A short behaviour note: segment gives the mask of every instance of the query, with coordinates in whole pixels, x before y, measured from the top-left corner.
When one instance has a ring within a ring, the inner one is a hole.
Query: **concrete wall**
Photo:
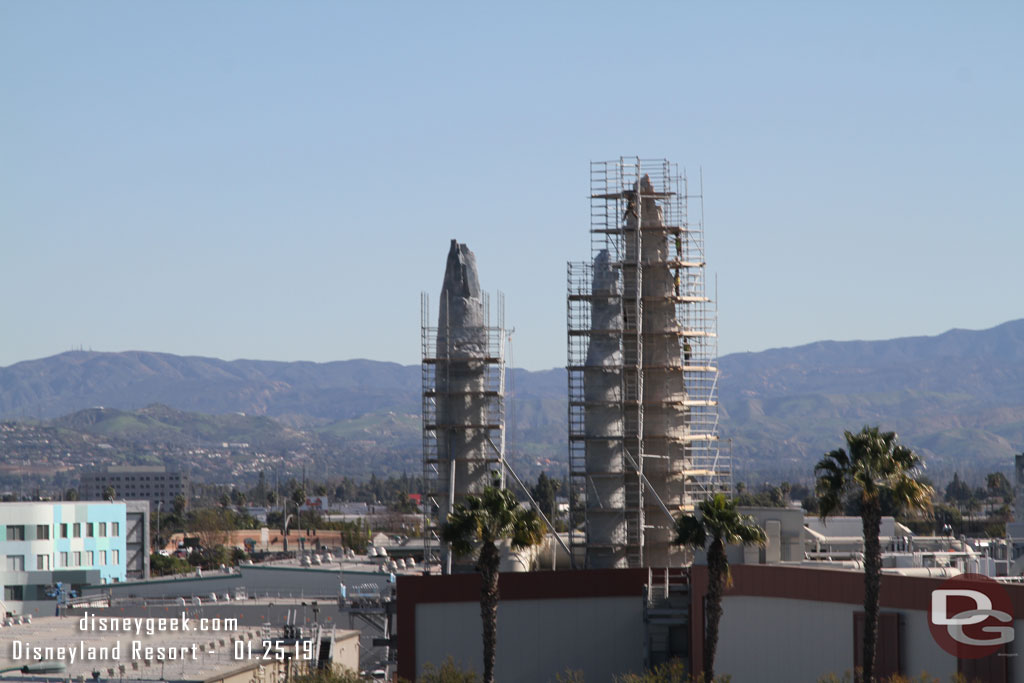
[[[568,669],[583,671],[586,682],[612,681],[612,675],[641,671],[644,658],[643,602],[639,597],[594,598],[579,599],[512,600],[499,603],[498,626],[498,647],[495,678],[501,681],[548,681]],[[427,661],[439,666],[446,656],[452,656],[458,664],[479,672],[483,672],[480,607],[478,602],[425,604],[416,610],[416,670],[420,673]]]
[[[731,596],[724,600],[716,668],[716,674],[730,674],[734,683],[766,681],[814,681],[830,673],[840,675],[854,667],[853,614],[863,610],[861,605],[778,598]],[[896,610],[901,616],[901,644],[902,662],[905,673],[913,677],[925,671],[944,680],[957,671],[956,659],[942,650],[933,639],[929,631],[926,610]]]
[[[648,574],[645,569],[625,569],[501,574],[496,681],[551,681],[569,669],[583,671],[588,683],[610,681],[615,674],[641,671],[645,657],[644,626],[644,589]],[[446,576],[403,576],[398,578],[398,674],[405,679],[414,679],[428,662],[439,665],[450,655],[459,665],[482,673],[482,629],[479,604],[480,578],[477,573]]]

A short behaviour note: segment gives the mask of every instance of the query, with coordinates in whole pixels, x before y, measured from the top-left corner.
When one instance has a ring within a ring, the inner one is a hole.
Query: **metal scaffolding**
[[[481,325],[452,330],[451,318],[442,312],[451,309],[442,299],[440,320],[437,324],[431,319],[429,295],[424,291],[421,295],[421,349],[422,425],[425,561],[427,572],[432,560],[441,560],[443,572],[451,572],[451,559],[439,541],[439,527],[451,510],[452,502],[459,502],[466,494],[481,494],[483,487],[491,484],[491,472],[497,472],[505,482],[505,343],[504,294],[497,292],[496,325],[491,325],[490,298],[487,293],[481,293],[482,307]],[[466,338],[473,339],[472,351],[467,351]],[[433,555],[432,544],[439,554]]]
[[[727,456],[719,452],[717,397],[717,308],[707,293],[701,193],[690,195],[687,178],[668,160],[623,159],[591,163],[591,261],[568,264],[567,326],[568,330],[569,468],[573,491],[583,491],[583,506],[570,506],[570,541],[574,556],[583,551],[588,567],[671,566],[682,562],[682,551],[674,547],[672,517],[715,492],[731,492],[731,468]]]

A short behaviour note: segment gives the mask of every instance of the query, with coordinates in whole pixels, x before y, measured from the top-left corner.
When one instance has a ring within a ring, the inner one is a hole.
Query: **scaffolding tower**
[[[451,559],[439,538],[440,526],[451,511],[452,505],[468,494],[478,495],[491,482],[492,472],[498,473],[504,487],[505,461],[505,343],[504,294],[497,292],[496,325],[491,325],[490,296],[482,291],[482,325],[452,329],[450,317],[443,312],[452,308],[442,299],[439,322],[432,322],[429,295],[424,291],[421,295],[421,350],[423,489],[425,571],[429,571],[431,561],[440,561],[444,573],[451,573]]]
[[[568,264],[567,279],[569,470],[573,491],[583,491],[582,505],[570,505],[570,545],[575,557],[584,556],[586,567],[674,566],[682,562],[682,551],[674,547],[673,517],[714,493],[732,491],[729,457],[719,451],[717,396],[717,307],[707,293],[701,190],[691,196],[687,178],[668,160],[622,159],[591,164],[590,228],[591,258],[586,262]]]

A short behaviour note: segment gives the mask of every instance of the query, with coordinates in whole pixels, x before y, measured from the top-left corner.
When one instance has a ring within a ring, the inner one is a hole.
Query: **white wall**
[[[496,681],[553,681],[556,675],[570,669],[583,671],[587,683],[611,682],[613,674],[641,672],[644,658],[643,602],[640,597],[615,597],[553,600],[508,600],[499,603]],[[420,603],[416,609],[416,665],[418,674],[427,661],[439,666],[449,654],[459,665],[482,672],[481,622],[478,602],[459,603]]]
[[[715,673],[732,675],[734,683],[774,681],[813,681],[828,673],[842,674],[853,669],[853,614],[863,609],[861,605],[829,603],[790,599],[740,596],[727,596],[724,601]],[[932,638],[928,627],[927,612],[918,610],[891,610],[883,608],[883,612],[899,612],[902,616],[902,662],[906,674],[913,678],[925,671],[944,680],[957,671],[956,659],[942,650]]]

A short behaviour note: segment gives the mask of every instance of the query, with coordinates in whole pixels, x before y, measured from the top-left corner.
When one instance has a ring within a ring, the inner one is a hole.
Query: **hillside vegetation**
[[[235,461],[214,469],[219,477],[261,465],[329,469],[339,475],[361,476],[420,471],[419,367],[363,360],[326,363],[223,360],[145,352],[70,352],[0,368],[0,419],[57,431],[52,441],[67,440],[64,459],[91,444],[107,443],[99,454],[122,459],[187,458],[188,451],[235,443],[249,444],[247,449],[235,448]],[[734,455],[737,481],[806,480],[821,453],[841,445],[841,431],[875,423],[899,432],[902,440],[923,455],[935,480],[949,479],[953,472],[1011,471],[1013,454],[1024,450],[1024,319],[981,331],[953,330],[938,336],[876,341],[830,342],[721,357],[720,393],[722,446]],[[566,458],[566,379],[562,368],[537,372],[515,370],[509,375],[509,450],[522,473],[564,470]],[[0,441],[5,467],[18,460],[25,449],[9,439]]]

